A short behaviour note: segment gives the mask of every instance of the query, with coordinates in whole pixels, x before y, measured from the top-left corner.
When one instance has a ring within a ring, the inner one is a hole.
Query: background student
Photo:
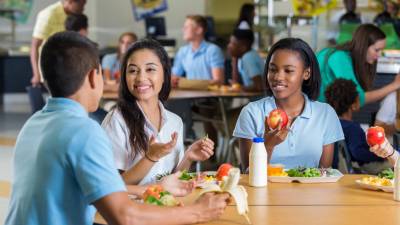
[[[40,11],[37,16],[32,36],[30,57],[32,68],[33,75],[30,83],[34,86],[40,85],[41,81],[41,77],[38,62],[41,45],[52,35],[57,32],[65,30],[64,24],[68,14],[81,14],[83,11],[87,0],[61,0],[53,4]]]
[[[377,27],[371,24],[364,24],[359,26],[355,32],[352,40],[344,44],[331,48],[324,49],[317,54],[317,56],[321,72],[322,84],[318,101],[326,101],[324,94],[326,87],[336,79],[341,78],[352,80],[356,84],[361,106],[368,103],[375,102],[382,99],[390,93],[400,88],[400,75],[397,75],[391,83],[379,89],[372,90],[373,81],[376,74],[377,61],[385,46],[386,40],[385,34]]]
[[[232,64],[231,62],[232,70],[232,82],[237,84],[241,80],[245,91],[263,91],[263,71],[264,63],[257,52],[251,47],[254,40],[254,36],[252,30],[244,30],[236,29],[231,36],[228,46],[228,52],[231,56]]]
[[[383,170],[391,167],[388,161],[370,152],[366,139],[366,135],[364,131],[358,123],[353,121],[352,120],[353,113],[359,110],[360,104],[357,89],[356,91],[356,86],[353,81],[344,79],[336,79],[326,90],[325,94],[327,101],[335,110],[340,119],[340,121],[343,131],[347,148],[351,156],[352,161],[357,162],[362,172],[368,174],[377,174]]]

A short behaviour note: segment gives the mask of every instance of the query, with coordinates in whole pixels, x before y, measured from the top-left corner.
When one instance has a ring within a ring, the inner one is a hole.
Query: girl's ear
[[[307,80],[310,79],[311,75],[311,71],[309,67],[308,69],[306,69],[303,73],[303,80]]]

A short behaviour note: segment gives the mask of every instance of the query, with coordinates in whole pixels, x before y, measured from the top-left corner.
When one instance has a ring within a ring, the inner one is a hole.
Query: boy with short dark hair
[[[264,63],[256,51],[252,49],[252,45],[254,41],[254,36],[252,30],[244,30],[236,29],[230,37],[230,41],[228,45],[228,52],[232,58],[232,80],[235,84],[239,82],[239,76],[240,74],[243,85],[243,89],[247,91],[262,91],[263,81],[262,76],[264,67]]]
[[[10,201],[10,207],[5,224],[10,225],[83,224],[92,225],[95,211],[93,204],[109,224],[127,224],[127,220],[132,224],[183,224],[201,222],[216,218],[221,215],[226,205],[227,195],[211,195],[205,196],[192,206],[165,208],[149,205],[140,205],[129,200],[124,183],[114,166],[112,149],[111,144],[105,133],[98,123],[88,117],[88,112],[96,111],[103,91],[103,79],[96,45],[85,37],[75,32],[62,32],[56,34],[48,39],[43,48],[41,56],[41,66],[45,80],[52,96],[44,108],[35,114],[27,121],[19,134],[15,148],[14,169],[15,178]]]
[[[70,14],[65,21],[65,29],[68,31],[74,31],[79,33],[84,36],[87,36],[88,34],[88,19],[86,15],[84,14]]]

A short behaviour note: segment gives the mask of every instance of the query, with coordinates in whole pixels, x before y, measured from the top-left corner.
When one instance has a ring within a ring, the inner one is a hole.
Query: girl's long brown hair
[[[159,99],[162,103],[167,100],[171,89],[170,81],[171,77],[171,70],[170,61],[166,52],[162,46],[156,41],[149,39],[144,39],[133,44],[127,51],[123,58],[121,65],[121,82],[119,90],[119,96],[117,104],[117,107],[120,111],[129,130],[129,139],[132,150],[131,156],[134,158],[138,153],[147,151],[149,139],[144,130],[145,118],[136,101],[136,97],[130,93],[126,80],[127,63],[130,57],[137,51],[145,49],[152,51],[159,59],[163,67],[164,79],[159,95],[158,94]]]
[[[371,90],[373,84],[376,72],[377,63],[369,64],[366,60],[367,52],[369,47],[374,44],[378,41],[386,38],[386,35],[376,26],[372,24],[363,24],[358,27],[353,36],[352,40],[346,43],[337,46],[329,53],[327,55],[326,61],[332,53],[336,50],[342,50],[349,51],[351,56],[355,75],[357,80],[365,91]]]

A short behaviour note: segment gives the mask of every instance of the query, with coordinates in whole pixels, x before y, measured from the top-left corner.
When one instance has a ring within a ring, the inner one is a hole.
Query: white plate
[[[335,169],[332,169],[332,175],[328,176],[318,177],[299,177],[279,176],[269,176],[268,179],[270,182],[283,183],[299,182],[300,183],[330,183],[337,182],[343,175],[341,172]]]
[[[380,190],[386,192],[393,192],[393,186],[388,186],[374,185],[365,183],[360,180],[356,180],[355,182],[361,187],[366,189],[373,190]]]

